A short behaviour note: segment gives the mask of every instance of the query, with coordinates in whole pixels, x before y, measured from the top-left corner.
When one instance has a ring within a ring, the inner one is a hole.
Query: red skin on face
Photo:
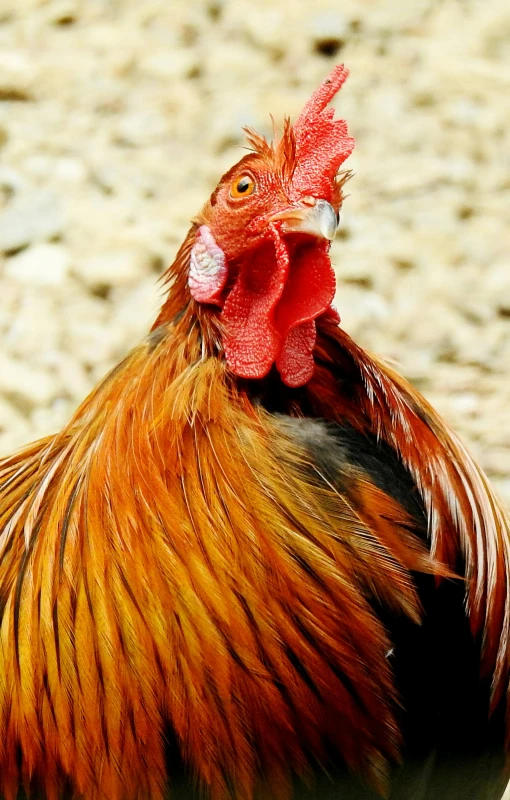
[[[334,120],[334,109],[326,107],[348,76],[344,66],[338,66],[314,94],[293,126],[287,125],[281,140],[270,145],[255,134],[250,135],[257,152],[246,156],[226,174],[200,216],[199,243],[202,248],[205,238],[214,244],[210,247],[224,256],[226,268],[198,273],[196,269],[190,274],[190,287],[196,300],[220,305],[224,332],[223,343],[227,362],[233,373],[241,377],[255,379],[264,377],[275,363],[284,383],[292,387],[306,384],[314,372],[313,352],[316,336],[315,320],[330,310],[335,291],[335,278],[328,254],[329,241],[308,235],[282,233],[281,223],[270,221],[273,216],[308,199],[325,199],[337,212],[341,202],[341,188],[335,180],[339,167],[352,151],[354,143],[343,120]],[[251,178],[256,189],[246,197],[235,196],[231,190],[245,176]]]

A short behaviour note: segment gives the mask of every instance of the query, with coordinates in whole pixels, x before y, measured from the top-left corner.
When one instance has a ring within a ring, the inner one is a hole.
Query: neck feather
[[[175,334],[181,332],[186,336],[193,330],[198,332],[202,347],[202,355],[210,355],[217,354],[222,348],[220,332],[219,310],[216,306],[199,303],[192,298],[188,284],[188,276],[191,251],[196,238],[197,225],[193,224],[187,234],[173,262],[163,276],[163,283],[168,289],[168,294],[151,329],[151,333],[171,323],[175,326]]]

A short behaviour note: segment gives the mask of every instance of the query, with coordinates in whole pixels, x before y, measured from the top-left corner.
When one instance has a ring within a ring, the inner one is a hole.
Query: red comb
[[[334,120],[335,110],[327,106],[342,86],[349,73],[343,65],[338,65],[310,98],[293,126],[293,131],[296,143],[296,168],[293,175],[293,185],[298,189],[304,189],[311,194],[320,197],[324,195],[341,165],[351,153],[354,147],[354,139],[349,137],[346,122],[341,119]]]

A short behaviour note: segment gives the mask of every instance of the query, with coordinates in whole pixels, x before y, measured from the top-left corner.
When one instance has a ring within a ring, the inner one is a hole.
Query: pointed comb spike
[[[331,183],[340,166],[351,153],[354,147],[354,139],[348,136],[347,125],[343,119],[334,120],[334,108],[327,107],[345,81],[349,73],[343,65],[337,65],[328,77],[315,92],[306,104],[293,127],[296,144],[296,158],[297,166],[292,180],[297,190],[302,190],[319,197],[327,197],[331,189]]]
[[[320,86],[314,93],[303,109],[293,127],[297,136],[303,129],[305,132],[308,126],[326,107],[338,92],[348,77],[350,71],[342,64],[336,66]],[[334,117],[334,110],[330,109],[331,116]]]

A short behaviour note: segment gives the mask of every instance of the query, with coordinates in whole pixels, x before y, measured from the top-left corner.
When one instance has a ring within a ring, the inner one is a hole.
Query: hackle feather
[[[291,447],[284,431],[232,381],[223,362],[205,355],[198,326],[190,331],[183,320],[150,337],[105,379],[61,432],[0,463],[0,585],[2,604],[0,667],[0,772],[6,796],[19,779],[41,784],[49,797],[57,797],[66,783],[88,798],[162,797],[165,789],[164,733],[167,722],[174,728],[186,760],[215,797],[223,797],[227,785],[235,785],[238,798],[251,798],[260,773],[271,776],[273,789],[284,796],[290,770],[303,774],[324,752],[327,740],[336,746],[353,769],[366,769],[381,786],[387,761],[398,754],[399,735],[394,718],[395,691],[386,655],[390,643],[369,602],[371,595],[417,620],[420,612],[409,571],[435,569],[424,549],[409,532],[406,512],[354,470],[343,493],[313,475],[305,452]]]

